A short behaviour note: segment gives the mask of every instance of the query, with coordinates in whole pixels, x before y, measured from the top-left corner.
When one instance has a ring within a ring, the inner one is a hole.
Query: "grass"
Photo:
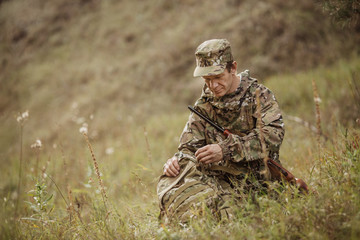
[[[40,151],[24,146],[24,164],[22,196],[28,203],[20,202],[19,212],[15,215],[16,186],[17,176],[12,176],[18,168],[16,164],[7,170],[9,178],[4,178],[1,198],[2,206],[1,216],[8,216],[2,224],[1,235],[5,238],[35,238],[116,239],[120,238],[131,239],[221,239],[225,236],[229,239],[280,239],[301,239],[305,238],[322,239],[358,239],[360,235],[357,227],[360,222],[359,210],[360,205],[359,186],[360,133],[358,129],[334,126],[327,140],[322,136],[322,148],[318,149],[316,133],[303,125],[286,119],[286,136],[280,153],[283,165],[299,177],[305,180],[316,194],[300,195],[294,189],[286,188],[280,193],[274,192],[268,195],[249,194],[243,199],[241,208],[237,209],[236,217],[229,223],[220,223],[215,221],[212,216],[206,215],[199,220],[190,222],[186,227],[179,225],[161,225],[157,218],[159,213],[158,205],[155,189],[157,178],[161,173],[162,164],[175,151],[179,135],[187,118],[188,112],[150,117],[142,127],[130,121],[122,136],[112,135],[99,139],[93,126],[89,124],[89,136],[92,143],[92,152],[87,147],[87,143],[78,131],[77,123],[73,125],[73,140],[69,142],[64,140],[59,144],[52,146],[43,141],[43,145]],[[36,160],[49,177],[42,175],[40,168],[37,176],[33,168],[37,165]],[[296,77],[302,81],[309,78],[313,73],[304,73]],[[267,80],[267,85],[274,85],[282,76]],[[102,179],[104,188],[100,188],[96,178]],[[24,139],[35,139],[25,131]],[[108,205],[104,206],[104,194],[106,190]],[[99,173],[94,168],[94,159],[97,160]],[[31,112],[28,120],[24,125],[33,120]],[[314,111],[310,110],[315,118],[309,122],[316,123]],[[333,73],[337,74],[338,68],[333,68]],[[108,147],[115,150],[107,152]],[[151,152],[151,162],[148,156]],[[282,93],[275,93],[280,97]]]

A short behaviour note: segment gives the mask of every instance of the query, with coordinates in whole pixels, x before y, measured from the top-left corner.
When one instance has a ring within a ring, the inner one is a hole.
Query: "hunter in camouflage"
[[[224,137],[221,133],[194,113],[191,113],[188,121],[181,135],[178,151],[164,166],[164,172],[159,181],[157,191],[160,204],[161,216],[165,222],[175,220],[182,222],[186,222],[190,219],[197,216],[206,209],[210,209],[219,219],[228,219],[232,217],[234,204],[249,186],[253,189],[260,189],[263,183],[264,178],[261,174],[265,167],[263,162],[264,154],[262,150],[258,125],[258,121],[262,122],[262,131],[266,146],[266,154],[275,161],[279,161],[279,149],[284,136],[284,126],[280,109],[273,93],[250,76],[248,71],[237,74],[237,63],[233,59],[229,42],[225,39],[215,39],[203,42],[195,52],[197,66],[194,72],[194,77],[202,77],[205,81],[201,96],[196,102],[194,108],[207,117],[232,133],[228,137]],[[260,89],[260,104],[257,104],[255,90]],[[260,112],[256,109],[260,105]]]

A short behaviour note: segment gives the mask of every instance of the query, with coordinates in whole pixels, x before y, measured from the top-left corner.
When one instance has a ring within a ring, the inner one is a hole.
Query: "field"
[[[0,2],[0,26],[3,30],[0,36],[0,160],[2,165],[0,179],[1,239],[347,239],[360,239],[360,90],[359,31],[335,24],[319,5],[307,0],[298,3],[276,0],[261,2],[228,0],[215,2],[186,0],[181,2],[161,0],[139,3],[132,1],[59,0],[51,2],[14,0]],[[280,155],[282,165],[309,184],[312,194],[302,195],[288,185],[280,193],[274,188],[269,195],[252,194],[243,198],[241,208],[236,209],[236,217],[230,222],[217,222],[209,213],[185,225],[164,225],[158,219],[159,211],[156,187],[164,162],[176,152],[179,136],[188,118],[187,105],[194,103],[201,91],[203,80],[191,78],[195,63],[193,53],[198,44],[209,38],[229,38],[241,71],[248,68],[251,73],[274,92],[284,115],[286,132]],[[220,10],[222,14],[210,14]]]

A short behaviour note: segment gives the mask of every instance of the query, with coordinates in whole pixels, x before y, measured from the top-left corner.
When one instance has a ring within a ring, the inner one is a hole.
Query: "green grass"
[[[308,72],[289,75],[274,76],[267,80],[266,85],[275,92],[276,96],[281,96],[278,100],[285,114],[299,117],[308,122],[314,121],[313,93],[311,81],[314,80],[317,86],[321,100],[320,107],[322,118],[323,128],[327,129],[333,122],[339,122],[345,125],[356,125],[355,121],[359,117],[360,107],[360,83],[359,79],[360,65],[359,58],[354,58],[350,61],[341,61],[329,68],[322,67],[316,68]]]
[[[346,128],[335,125],[328,126],[328,139],[321,138],[321,149],[317,149],[316,134],[306,126],[285,118],[286,126],[286,136],[280,153],[283,165],[299,177],[305,180],[314,193],[304,196],[298,194],[296,190],[288,188],[279,193],[273,190],[267,195],[249,195],[243,199],[235,217],[230,223],[218,223],[208,214],[196,221],[190,222],[186,227],[175,224],[164,226],[157,219],[159,212],[155,188],[164,161],[176,151],[179,135],[187,119],[188,112],[152,116],[145,120],[143,125],[138,125],[130,119],[119,136],[108,131],[109,135],[101,136],[96,135],[96,128],[89,121],[89,135],[108,197],[106,212],[89,150],[83,137],[78,131],[79,124],[70,125],[72,138],[68,140],[61,127],[57,130],[57,145],[52,146],[44,141],[38,156],[36,151],[24,145],[24,161],[22,199],[18,213],[14,215],[15,208],[18,161],[18,154],[11,155],[13,164],[2,177],[1,216],[7,216],[2,224],[2,236],[6,238],[77,238],[174,239],[221,239],[225,236],[229,239],[302,239],[306,238],[319,239],[359,239],[360,233],[357,227],[360,222],[359,179],[360,162],[359,139],[360,133],[357,128]],[[35,210],[38,202],[29,194],[38,182],[46,186],[47,196],[53,195],[52,199],[46,202],[47,208]],[[299,82],[305,81],[316,74],[320,90],[322,88],[320,77],[340,74],[341,68],[321,69],[295,76]],[[276,94],[280,102],[297,101],[292,95],[286,95],[280,86],[287,76],[279,76],[266,80],[268,86],[277,86]],[[44,165],[46,174],[53,178],[36,176],[34,168],[39,155],[40,167],[39,174]],[[346,71],[357,65],[355,60],[347,65],[340,63]],[[304,101],[299,106],[309,104],[303,108],[311,112],[313,103]],[[36,139],[28,131],[24,131],[24,139]],[[323,104],[328,102],[327,96],[340,96],[328,94],[323,97]],[[300,89],[310,96],[312,89]],[[24,130],[32,119],[31,111],[29,121],[25,122]],[[107,148],[114,148],[113,153],[106,153]],[[315,119],[306,119],[314,124]],[[290,108],[284,105],[285,111]],[[314,113],[307,113],[309,117]]]

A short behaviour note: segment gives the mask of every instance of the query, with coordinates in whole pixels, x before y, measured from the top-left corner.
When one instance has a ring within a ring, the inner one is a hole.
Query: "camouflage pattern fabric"
[[[279,162],[279,150],[284,134],[284,126],[281,113],[277,102],[272,92],[249,76],[249,72],[245,71],[238,76],[242,79],[238,88],[235,92],[216,98],[205,84],[201,96],[194,105],[197,110],[232,133],[226,138],[214,128],[196,115],[191,113],[188,121],[182,133],[177,153],[174,155],[178,157],[181,169],[180,174],[176,177],[161,176],[157,187],[157,191],[160,203],[161,215],[165,220],[177,219],[183,222],[188,221],[195,211],[201,212],[204,206],[215,212],[221,219],[231,217],[233,211],[229,206],[242,194],[238,191],[244,183],[244,179],[254,179],[249,185],[260,186],[263,179],[260,173],[264,168],[262,148],[260,140],[259,131],[256,127],[257,120],[263,122],[263,133],[269,157]],[[194,154],[200,147],[218,142],[223,152],[223,161],[206,165],[198,163]],[[255,93],[256,89],[260,89],[260,96],[261,116],[257,116],[257,106]]]
[[[196,61],[196,67],[194,71],[194,77],[206,76],[217,75],[222,73],[225,69],[227,63],[233,61],[233,56],[232,56],[230,43],[225,39],[213,39],[203,42],[197,49],[195,53]]]
[[[231,208],[227,205],[232,199],[233,194],[229,183],[220,179],[212,178],[202,173],[196,165],[197,164],[189,164],[191,167],[175,186],[165,193],[162,202],[164,203],[163,208],[163,218],[182,222],[186,222],[190,219],[198,216],[209,210],[220,219],[226,219],[232,216]]]

